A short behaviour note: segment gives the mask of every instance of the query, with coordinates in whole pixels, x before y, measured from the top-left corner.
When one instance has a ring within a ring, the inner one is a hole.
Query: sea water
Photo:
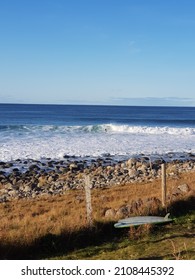
[[[126,158],[140,154],[149,155],[157,155],[164,156],[172,154],[176,157],[184,154],[195,153],[195,107],[161,107],[127,106],[106,106],[84,105],[38,105],[16,104],[0,104],[0,161],[9,161],[19,159],[29,159],[42,160],[47,158],[56,159],[62,159],[66,156],[87,157],[100,157],[108,154],[116,158]]]

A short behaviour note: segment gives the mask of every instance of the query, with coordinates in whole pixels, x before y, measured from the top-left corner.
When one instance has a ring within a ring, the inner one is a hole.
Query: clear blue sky
[[[97,104],[144,105],[195,105],[195,0],[190,0],[0,0],[0,102],[21,103]]]

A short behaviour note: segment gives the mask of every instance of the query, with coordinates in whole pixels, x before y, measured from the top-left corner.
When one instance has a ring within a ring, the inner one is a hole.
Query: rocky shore
[[[40,196],[62,194],[69,190],[80,189],[84,188],[85,181],[85,177],[89,175],[90,176],[91,188],[100,188],[111,187],[115,185],[122,185],[134,182],[138,182],[151,181],[161,176],[161,165],[164,161],[164,159],[141,155],[124,160],[117,160],[106,154],[103,158],[86,158],[84,159],[65,156],[63,160],[57,160],[47,159],[40,161],[30,160],[18,160],[10,162],[0,162],[0,202],[7,202],[15,199],[34,198]],[[182,158],[174,159],[171,155],[167,156],[167,176],[177,176],[179,173],[189,171],[195,171],[195,154],[188,154],[188,156],[180,156]]]

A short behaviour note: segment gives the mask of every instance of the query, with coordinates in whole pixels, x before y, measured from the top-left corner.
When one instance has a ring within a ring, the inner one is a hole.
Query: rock
[[[29,185],[26,185],[22,186],[21,190],[25,192],[30,192],[31,191],[31,187]]]
[[[12,190],[12,184],[11,183],[7,183],[5,186],[6,189],[8,190]]]
[[[0,203],[3,203],[8,201],[8,196],[6,195],[4,195],[0,197]]]
[[[116,211],[112,208],[106,210],[104,216],[106,217],[104,218],[109,218],[110,219],[115,217]]]
[[[141,200],[136,201],[132,200],[131,205],[131,212],[135,213],[142,205]]]
[[[157,213],[156,212],[158,208],[159,210],[160,205],[161,207],[161,202],[158,198],[154,197],[151,197],[143,201],[143,206],[146,212],[146,215],[151,214]]]
[[[129,172],[129,177],[132,178],[136,178],[134,177],[138,176],[139,172],[133,169],[130,169]]]
[[[127,160],[126,165],[130,168],[131,168],[136,165],[136,159],[134,158],[129,158],[131,159]]]
[[[180,185],[177,187],[181,192],[186,193],[190,191],[190,187],[186,184],[181,184],[183,185]]]
[[[178,167],[174,164],[169,164],[166,169],[166,173],[169,175],[177,175],[178,173]]]
[[[126,206],[123,206],[119,208],[116,213],[117,218],[123,218],[127,216],[128,216],[129,212],[130,212],[130,208]]]
[[[53,177],[51,176],[49,176],[47,180],[49,184],[50,183],[53,182]]]
[[[40,170],[40,167],[38,165],[34,164],[30,166],[29,169],[30,171],[39,170]]]
[[[144,165],[146,164],[142,164],[137,170],[138,171],[142,174],[145,174],[146,173],[148,168]]]
[[[13,167],[13,163],[6,163],[4,166],[4,168],[8,168]]]
[[[41,187],[45,185],[47,181],[47,180],[46,176],[40,176],[38,179],[38,187]]]
[[[18,193],[16,190],[10,190],[8,193],[8,195],[12,197],[16,197]]]
[[[69,165],[69,167],[70,171],[74,172],[79,170],[79,168],[77,164],[75,163],[73,163]]]

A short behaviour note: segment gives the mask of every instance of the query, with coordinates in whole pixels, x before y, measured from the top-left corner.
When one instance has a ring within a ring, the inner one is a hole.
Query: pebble
[[[0,161],[0,202],[5,202],[13,199],[35,197],[47,194],[51,195],[62,194],[71,189],[84,189],[85,180],[85,176],[90,176],[91,188],[100,188],[111,187],[117,185],[123,185],[134,182],[138,182],[151,181],[161,176],[161,163],[164,161],[154,159],[153,161],[148,157],[142,156],[128,159],[122,162],[120,161],[116,162],[111,157],[106,156],[105,158],[100,158],[88,160],[78,160],[74,157],[72,162],[69,157],[65,157],[64,160],[56,161],[49,159],[42,162],[30,160],[10,162],[6,163]],[[167,176],[177,176],[179,173],[191,170],[195,170],[195,156],[194,158],[185,160],[173,160],[167,163]],[[182,192],[188,192],[188,186],[183,185],[177,188]],[[119,216],[126,211],[125,209],[120,209],[117,215]],[[110,215],[108,210],[107,216]]]

